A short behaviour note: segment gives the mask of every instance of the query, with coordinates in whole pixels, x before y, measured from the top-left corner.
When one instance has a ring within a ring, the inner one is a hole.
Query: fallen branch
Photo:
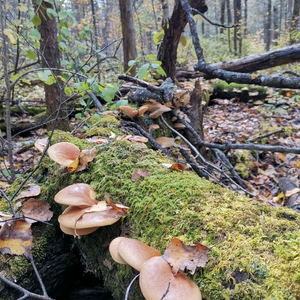
[[[284,128],[280,128],[282,129],[272,131],[268,133],[264,134],[252,139],[248,139],[247,142],[253,142],[262,140],[262,139],[278,133],[284,132]]]

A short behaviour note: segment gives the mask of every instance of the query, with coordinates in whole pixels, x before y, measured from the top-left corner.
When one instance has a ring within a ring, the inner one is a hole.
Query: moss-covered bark
[[[115,237],[120,235],[134,237],[152,246],[164,251],[171,238],[176,237],[189,244],[198,241],[210,247],[224,237],[224,240],[210,251],[210,262],[192,277],[197,283],[205,299],[215,300],[226,299],[277,299],[297,300],[300,293],[300,269],[299,248],[300,244],[299,215],[288,208],[272,207],[267,204],[255,202],[246,197],[234,193],[199,177],[191,171],[180,172],[165,170],[161,163],[168,163],[170,159],[162,157],[156,152],[127,141],[117,141],[97,147],[97,156],[87,169],[80,173],[72,174],[62,173],[60,167],[52,163],[49,169],[50,177],[46,183],[48,201],[53,204],[53,197],[59,190],[68,185],[81,182],[90,184],[98,194],[100,200],[105,192],[109,193],[113,201],[118,201],[130,207],[129,214],[122,220],[110,227],[104,227],[91,234],[74,241],[80,252],[82,261],[87,271],[104,278],[105,285],[111,290],[115,299],[124,299],[125,290],[136,272],[129,267],[113,262],[108,252],[109,243]],[[131,181],[132,170],[149,169],[148,176],[136,182]],[[129,299],[143,299],[136,285]],[[83,140],[72,139],[72,142],[82,147]],[[63,139],[60,134],[54,138]]]

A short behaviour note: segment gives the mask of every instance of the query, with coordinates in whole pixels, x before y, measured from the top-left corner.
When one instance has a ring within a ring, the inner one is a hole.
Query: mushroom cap
[[[171,266],[161,257],[154,257],[145,262],[141,269],[139,281],[141,290],[146,300],[157,300],[161,299],[166,292],[170,281],[170,286],[168,292],[164,298],[164,300],[201,300],[202,298],[201,293],[197,285],[192,281],[184,274],[180,273],[173,277]]]
[[[161,127],[157,124],[153,124],[149,126],[148,131],[150,132],[153,127],[153,130],[159,129]]]
[[[37,139],[35,142],[34,146],[41,152],[43,152],[46,147],[48,140],[48,138],[44,138],[42,139]]]
[[[160,116],[165,112],[171,111],[171,108],[164,105],[161,105],[158,109],[154,111],[150,114],[149,115],[150,118],[156,118]]]
[[[168,148],[174,146],[175,142],[174,138],[162,137],[160,137],[156,139],[156,142],[161,146],[164,148]]]
[[[160,251],[149,246],[139,241],[134,239],[127,238],[120,241],[117,247],[119,254],[124,261],[135,269],[139,271],[140,271],[142,266],[146,261],[155,256],[161,256],[161,252]]]
[[[147,138],[143,136],[132,136],[134,137],[130,137],[129,140],[133,142],[143,143],[147,143],[148,142],[148,138]]]
[[[144,105],[140,107],[138,111],[139,116],[144,116],[144,114],[148,109],[149,107],[145,105]]]
[[[120,243],[123,239],[127,239],[124,237],[118,237],[113,240],[112,241],[109,246],[109,250],[111,257],[112,255],[113,260],[117,262],[118,263],[123,264],[127,264],[126,261],[125,262],[119,254],[118,249],[119,242]]]
[[[71,143],[67,142],[60,142],[62,143],[57,143],[49,147],[48,152],[49,157],[53,160],[61,165],[65,166],[69,166],[70,165],[78,158],[80,154],[80,150],[78,147]]]
[[[83,208],[85,207],[94,205],[98,203],[99,202],[95,200],[96,192],[92,189],[90,185],[83,183],[78,183],[66,187],[56,194],[54,200],[58,203],[64,205],[68,205],[75,206]]]
[[[61,224],[60,223],[60,228],[65,234],[72,235],[76,235],[80,236],[89,234],[97,230],[99,227],[88,228],[84,229],[76,229],[76,231],[75,233],[75,229],[66,227]]]
[[[120,106],[119,109],[123,112],[129,117],[132,119],[134,119],[132,118],[138,114],[138,111],[129,106]]]
[[[99,227],[110,225],[116,222],[124,215],[117,210],[111,207],[107,207],[107,209],[102,211],[88,212],[85,213],[85,209],[77,207],[70,206],[60,215],[58,219],[59,223],[63,225],[64,227],[80,229]]]
[[[173,126],[173,128],[178,129],[183,129],[187,127],[183,124],[184,123],[179,122],[176,122]]]

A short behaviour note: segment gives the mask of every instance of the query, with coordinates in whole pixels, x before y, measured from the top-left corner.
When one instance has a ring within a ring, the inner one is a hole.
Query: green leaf
[[[76,115],[75,113],[75,118],[77,119],[81,119],[82,118],[82,114],[81,113],[77,113]]]
[[[52,21],[53,17],[57,17],[57,14],[55,10],[51,8],[47,8],[46,12],[48,16]]]
[[[72,89],[69,87],[65,87],[64,91],[67,96],[70,96],[72,93]]]
[[[155,55],[151,54],[149,55],[146,56],[146,57],[151,60],[155,60],[156,56],[155,58]]]
[[[29,50],[27,53],[27,56],[31,59],[35,60],[36,58],[36,54],[33,50]]]
[[[156,69],[159,74],[166,77],[167,75],[161,66],[160,66]]]
[[[39,31],[38,30],[33,28],[34,29],[31,29],[29,33],[35,40],[39,40],[41,39],[41,35]]]
[[[38,15],[35,15],[32,20],[32,22],[35,26],[39,26],[41,24],[41,20]]]
[[[60,11],[58,15],[59,19],[62,20],[67,19],[68,15],[69,14],[65,11]]]
[[[121,106],[126,106],[128,104],[128,100],[124,99],[120,99],[122,100],[117,101],[115,105],[115,109]]]
[[[159,32],[158,32],[153,35],[153,40],[156,45],[162,42],[165,32],[164,34],[164,30],[163,30]]]
[[[158,68],[160,65],[156,63],[151,63],[151,67],[154,69]]]
[[[148,70],[150,66],[150,65],[151,64],[147,63],[143,65],[142,65],[137,74],[136,77],[140,79],[143,79]]]
[[[87,103],[82,99],[81,98],[79,102],[82,106],[86,107],[87,105]]]
[[[51,70],[47,69],[48,70],[44,70],[44,73],[49,76],[52,74]]]
[[[128,65],[129,67],[135,64],[137,62],[134,60],[130,60],[128,63]]]
[[[68,28],[64,27],[62,27],[61,30],[63,35],[67,37],[71,36],[70,35],[70,32]]]
[[[181,35],[180,38],[180,43],[185,47],[187,44],[187,38],[183,35]]]
[[[116,91],[117,91],[116,89],[109,87],[105,87],[102,92],[102,97],[105,101],[109,103],[114,99]]]

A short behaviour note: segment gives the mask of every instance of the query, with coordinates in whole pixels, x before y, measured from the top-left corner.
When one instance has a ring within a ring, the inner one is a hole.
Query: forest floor
[[[243,103],[236,98],[230,99],[213,99],[205,110],[204,123],[205,141],[219,143],[247,143],[252,139],[270,133],[275,133],[253,142],[260,144],[279,145],[293,147],[300,147],[300,106],[297,100],[299,96],[294,91],[284,91],[280,93],[270,88],[265,99]],[[278,153],[236,150],[231,150],[225,153],[238,172],[250,192],[256,194],[257,200],[270,203],[272,205],[284,205],[284,201],[278,181],[279,177],[289,177],[298,187],[300,182],[300,155]],[[46,137],[47,131],[43,128],[30,131],[26,136],[15,135],[13,139],[15,165],[17,177],[29,171],[36,162],[41,153],[33,146],[35,139]],[[4,175],[8,174],[6,168],[8,163],[3,156],[1,160],[0,188],[5,189],[8,185]],[[12,118],[12,122],[32,122],[31,117],[19,114]],[[73,127],[81,121],[72,117],[71,122]],[[36,88],[33,91],[36,96]],[[27,98],[31,97],[29,92]],[[235,189],[234,185],[230,186]]]

